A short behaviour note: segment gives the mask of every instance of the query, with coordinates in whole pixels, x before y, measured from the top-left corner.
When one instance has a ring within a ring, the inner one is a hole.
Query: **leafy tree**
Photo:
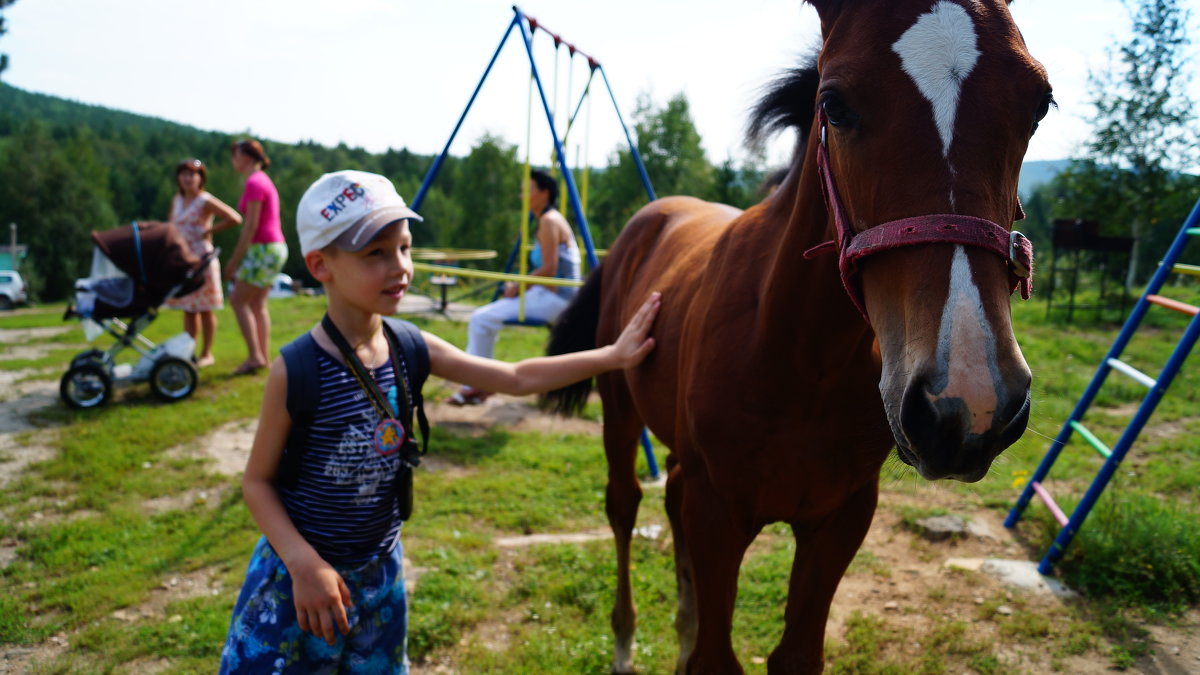
[[[66,298],[73,289],[75,279],[86,273],[91,250],[90,230],[114,222],[114,216],[102,186],[103,168],[86,142],[76,142],[59,147],[41,123],[34,120],[28,122],[12,137],[0,162],[0,222],[16,222],[20,227],[21,236],[30,249],[26,264],[31,264],[44,287],[35,290],[39,296],[52,299]]]
[[[7,69],[9,60],[7,54],[0,54],[0,76]],[[0,14],[0,37],[7,33],[7,29],[4,17]],[[2,12],[4,8],[13,4],[17,0],[0,0],[0,12]]]
[[[520,226],[521,165],[517,158],[517,147],[486,133],[474,146],[455,172],[456,188],[449,193],[462,209],[459,221],[446,223],[447,240],[463,243],[472,241],[465,247],[495,249],[502,253],[510,249]]]
[[[711,195],[707,195],[711,200],[744,209],[760,201],[765,195],[761,190],[764,174],[759,165],[752,161],[744,162],[739,166],[732,157],[728,157],[721,164],[714,168],[713,178],[714,180]]]
[[[1097,200],[1109,200],[1115,194],[1114,210],[1101,210],[1106,218],[1128,223],[1130,235],[1135,238],[1135,250],[1126,285],[1139,280],[1138,265],[1153,262],[1140,252],[1145,249],[1150,257],[1158,255],[1160,240],[1174,233],[1157,231],[1171,226],[1162,220],[1161,206],[1177,182],[1174,173],[1195,166],[1198,151],[1193,104],[1185,90],[1191,76],[1186,69],[1187,26],[1191,15],[1178,0],[1121,0],[1130,13],[1134,36],[1111,52],[1109,68],[1089,77],[1097,112],[1094,121],[1095,135],[1088,146],[1088,157],[1096,166],[1085,166],[1085,174],[1105,173],[1108,177],[1106,191],[1096,193]]]
[[[691,117],[689,104],[684,94],[679,93],[661,109],[655,109],[646,95],[641,95],[633,116],[637,147],[657,196],[680,195],[711,197],[714,193],[714,173],[704,154],[700,136]],[[594,176],[594,228],[599,242],[611,242],[634,213],[648,201],[631,153],[628,149],[618,149],[610,159],[606,170]]]

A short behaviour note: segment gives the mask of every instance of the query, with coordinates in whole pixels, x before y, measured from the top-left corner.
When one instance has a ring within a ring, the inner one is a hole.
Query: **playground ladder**
[[[1143,428],[1200,336],[1200,308],[1158,295],[1171,272],[1200,276],[1200,267],[1177,263],[1190,237],[1200,237],[1200,200],[1198,200],[1153,277],[1072,413],[1053,442],[1004,523],[1007,528],[1014,527],[1034,494],[1043,501],[1062,528],[1038,566],[1039,573],[1048,574],[1062,556]],[[1119,358],[1140,324],[1151,304],[1193,316],[1182,337],[1157,378],[1149,376]],[[1148,392],[1115,446],[1110,449],[1083,424],[1083,418],[1109,373],[1115,370],[1148,387]],[[1073,433],[1077,433],[1104,458],[1105,462],[1069,519],[1044,486],[1046,476]]]

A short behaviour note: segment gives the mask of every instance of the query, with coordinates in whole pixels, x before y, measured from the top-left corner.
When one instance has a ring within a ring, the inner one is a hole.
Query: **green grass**
[[[1142,494],[1133,493],[1116,496],[1103,502],[1094,518],[1082,532],[1076,546],[1068,550],[1064,565],[1066,581],[1092,596],[1113,598],[1127,605],[1143,606],[1170,614],[1177,613],[1200,603],[1200,534],[1194,513],[1166,501]]]
[[[220,312],[216,366],[203,371],[196,395],[177,404],[159,404],[142,384],[123,389],[108,406],[87,412],[53,406],[33,416],[39,432],[18,437],[57,449],[54,459],[31,466],[0,494],[0,541],[15,543],[18,559],[0,572],[0,644],[31,645],[65,632],[72,646],[37,673],[97,673],[129,670],[129,665],[169,658],[171,673],[212,673],[249,552],[258,534],[240,498],[236,479],[214,475],[204,461],[168,451],[227,423],[257,416],[263,377],[233,377],[245,350],[229,310]],[[612,639],[608,623],[614,580],[611,542],[498,548],[496,537],[606,529],[603,507],[606,468],[598,437],[493,430],[475,438],[435,429],[430,450],[458,471],[418,471],[415,518],[404,529],[405,555],[422,573],[411,603],[410,655],[417,660],[451,655],[459,672],[602,672],[608,670]],[[1056,660],[1104,649],[1113,665],[1126,666],[1149,648],[1138,622],[1198,604],[1200,514],[1196,486],[1200,484],[1200,374],[1186,367],[1060,567],[1068,582],[1086,590],[1087,596],[1060,624],[1004,597],[987,598],[977,620],[996,621],[1005,640],[1050,651]],[[1116,332],[1112,324],[1065,325],[1044,319],[1044,304],[1014,303],[1015,329],[1035,376],[1031,431],[997,462],[990,477],[976,484],[940,483],[936,489],[964,503],[1005,512],[1089,380]],[[994,645],[970,638],[965,623],[923,610],[931,629],[920,635],[875,613],[848,616],[844,631],[827,637],[827,673],[1011,673]],[[742,568],[734,627],[735,650],[750,673],[760,673],[781,632],[787,579],[796,547],[786,526],[772,526],[760,537]],[[635,659],[643,672],[669,672],[675,664],[675,577],[668,534],[655,540],[635,539],[633,581],[640,619]],[[0,330],[71,326],[64,334],[0,346],[0,369],[22,371],[21,380],[57,381],[73,354],[85,348],[78,324],[62,324],[60,306],[0,315]],[[1085,422],[1097,434],[1113,443],[1142,393],[1139,386],[1113,376]],[[1072,440],[1048,483],[1067,509],[1082,495],[1101,461],[1086,445]],[[152,618],[127,621],[113,615],[119,610],[146,606],[167,580],[190,572],[212,579],[214,593],[172,600]],[[1179,319],[1158,317],[1130,347],[1127,360],[1152,373],[1150,365],[1164,361],[1181,329]],[[271,304],[275,349],[319,320],[322,298],[298,298]],[[1055,528],[1045,509],[1035,502],[1016,531],[1033,559],[1041,556]],[[514,359],[541,353],[545,329],[512,329],[499,342],[498,357]],[[884,488],[902,494],[929,488],[907,468],[892,460],[885,468]],[[894,570],[865,548],[856,557],[849,574],[891,579]],[[151,514],[144,502],[200,489],[212,498]],[[667,523],[659,490],[647,491],[638,524]],[[460,346],[465,344],[465,325],[419,318],[418,323]],[[178,314],[166,312],[147,332],[156,342],[180,331]],[[954,509],[910,507],[899,512],[903,524]],[[50,349],[43,357],[7,359],[5,352],[35,344]],[[951,602],[944,587],[931,587],[921,600],[933,608]],[[432,399],[448,393],[433,379],[424,392]],[[1012,617],[996,613],[1001,603],[1013,607]],[[591,403],[585,415],[599,420],[599,407]]]

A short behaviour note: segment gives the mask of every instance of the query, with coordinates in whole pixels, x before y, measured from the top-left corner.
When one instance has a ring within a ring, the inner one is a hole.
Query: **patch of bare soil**
[[[51,459],[55,454],[48,442],[41,440],[37,430],[27,419],[31,413],[57,403],[57,387],[54,382],[36,378],[47,373],[38,370],[22,369],[18,370],[0,370],[0,489],[17,479],[29,465]],[[4,358],[39,358],[45,354],[49,347],[20,344],[28,340],[60,334],[68,328],[47,328],[22,330],[0,329],[0,344],[11,345],[0,353]],[[19,541],[0,539],[0,570],[15,560]],[[4,672],[4,659],[0,658],[0,672]]]
[[[67,651],[70,643],[67,633],[58,633],[41,644],[30,646],[0,645],[0,674],[24,674],[32,672],[31,667],[35,664],[49,663]]]
[[[205,489],[190,489],[178,494],[166,495],[146,500],[142,503],[141,508],[148,516],[172,510],[183,510],[191,508],[205,506],[213,510],[223,502],[226,495],[235,488],[227,485],[223,485]]]
[[[170,612],[170,607],[180,601],[205,595],[219,595],[225,591],[220,580],[222,573],[220,569],[215,567],[202,569],[164,579],[160,586],[151,591],[150,596],[143,602],[135,606],[117,609],[110,614],[110,618],[125,623],[133,624],[138,622],[169,623],[184,621],[184,616]],[[36,665],[51,664],[70,648],[71,635],[65,632],[54,635],[40,644],[26,647],[0,646],[0,674],[31,673]],[[170,659],[158,658],[147,658],[124,664],[119,672],[135,673],[142,675],[172,672],[172,665]]]
[[[47,444],[38,441],[35,427],[28,422],[28,416],[35,411],[55,404],[57,399],[57,389],[54,383],[41,380],[18,381],[34,372],[19,369],[19,371],[0,371],[0,392],[5,392],[5,399],[0,401],[0,489],[20,475],[29,464],[50,459],[55,453]]]
[[[172,457],[195,457],[211,460],[211,470],[217,474],[238,477],[244,472],[257,427],[257,420],[238,420],[221,426],[208,435],[168,450],[165,456]],[[187,495],[181,495],[177,498],[184,499]]]
[[[518,432],[537,432],[546,434],[599,435],[602,431],[602,423],[583,419],[546,414],[535,408],[532,397],[516,397],[496,393],[480,405],[456,406],[442,402],[426,401],[426,408],[431,424],[457,433],[478,436],[495,427]]]

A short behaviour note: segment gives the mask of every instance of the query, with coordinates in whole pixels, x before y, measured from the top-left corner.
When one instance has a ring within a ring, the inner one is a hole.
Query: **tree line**
[[[30,92],[0,83],[0,224],[15,223],[29,254],[21,267],[39,301],[69,298],[76,279],[87,274],[91,258],[90,231],[107,229],[136,220],[166,220],[174,191],[173,171],[177,161],[194,156],[208,165],[207,190],[228,203],[235,203],[242,190],[242,177],[234,172],[229,161],[229,144],[243,136],[202,130],[180,124]],[[493,249],[501,262],[513,245],[520,222],[520,187],[522,168],[516,145],[494,135],[479,137],[465,157],[448,156],[421,207],[425,222],[413,225],[418,246]],[[657,108],[643,98],[633,116],[635,139],[658,195],[689,194],[745,207],[757,201],[763,170],[753,160],[741,164],[730,159],[715,167],[706,158],[685,97],[681,94]],[[262,139],[272,162],[268,172],[279,190],[284,230],[291,251],[299,252],[293,218],[300,195],[321,173],[342,169],[359,169],[386,175],[410,201],[435,158],[401,148],[375,153],[342,144],[331,148],[310,141],[290,144]],[[597,246],[607,246],[646,198],[628,149],[614,149],[605,165],[590,170],[588,221]],[[284,270],[295,277],[307,277],[297,252],[291,256]],[[238,230],[217,233],[216,244],[231,252]]]
[[[1095,113],[1091,120],[1093,131],[1079,156],[1051,182],[1040,187],[1027,202],[1029,232],[1041,251],[1050,252],[1052,222],[1056,218],[1094,220],[1100,225],[1101,235],[1133,237],[1134,247],[1125,280],[1127,288],[1147,281],[1200,195],[1200,177],[1194,174],[1200,163],[1200,138],[1194,104],[1186,91],[1192,76],[1188,51],[1193,16],[1181,0],[1122,0],[1133,31],[1128,39],[1109,48],[1107,65],[1089,73],[1089,88]],[[1185,251],[1185,262],[1200,262],[1200,246],[1193,245]]]

